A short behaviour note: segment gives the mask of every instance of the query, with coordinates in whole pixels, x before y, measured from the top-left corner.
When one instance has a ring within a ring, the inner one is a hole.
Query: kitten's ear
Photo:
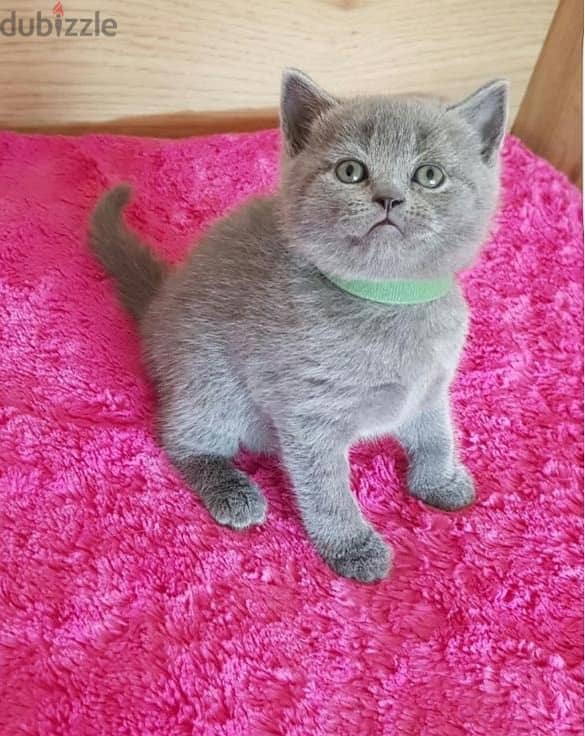
[[[482,144],[482,157],[486,162],[490,163],[498,151],[504,135],[506,126],[508,103],[508,92],[509,84],[507,80],[495,80],[485,85],[461,102],[451,106],[447,109],[455,112],[463,118],[479,133]]]
[[[338,103],[336,100],[312,81],[307,75],[295,69],[286,69],[283,73],[282,79],[280,112],[282,129],[287,151],[292,156],[296,155],[306,144],[312,124],[316,118]]]

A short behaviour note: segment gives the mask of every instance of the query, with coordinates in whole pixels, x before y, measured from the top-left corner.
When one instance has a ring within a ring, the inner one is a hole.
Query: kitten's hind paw
[[[240,530],[265,521],[267,507],[266,500],[257,486],[243,473],[235,467],[229,458],[210,455],[195,455],[185,458],[174,458],[175,465],[192,488],[200,497],[208,511],[218,523]]]
[[[261,524],[265,520],[267,507],[266,500],[257,487],[246,478],[242,476],[242,480],[218,491],[205,499],[207,508],[216,521],[221,524],[237,530],[241,530],[253,525]]]

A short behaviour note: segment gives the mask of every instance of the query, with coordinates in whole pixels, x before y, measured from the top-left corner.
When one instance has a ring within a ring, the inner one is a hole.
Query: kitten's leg
[[[376,581],[386,576],[390,568],[391,554],[389,547],[364,519],[349,485],[348,444],[326,427],[311,427],[308,422],[304,422],[279,433],[280,443],[284,462],[292,481],[295,494],[307,532],[323,558],[338,574],[364,582]]]
[[[234,466],[232,458],[237,453],[240,443],[246,436],[246,429],[254,417],[239,405],[239,412],[236,405],[223,412],[221,407],[200,397],[200,402],[171,404],[163,402],[161,406],[161,431],[163,444],[173,463],[216,521],[237,530],[263,522],[266,515],[266,500],[252,480]],[[193,411],[192,406],[198,406],[198,411]]]
[[[399,428],[397,435],[407,452],[410,463],[408,475],[408,484],[411,493],[431,506],[446,510],[456,510],[471,504],[475,497],[474,483],[469,473],[459,461],[456,455],[454,434],[449,409],[447,392],[430,407],[424,409],[409,419]]]
[[[266,501],[259,489],[249,478],[235,467],[229,458],[213,455],[193,455],[186,458],[174,459],[174,464],[189,484],[198,495],[209,512],[218,523],[237,529],[241,529],[264,522],[266,514]]]

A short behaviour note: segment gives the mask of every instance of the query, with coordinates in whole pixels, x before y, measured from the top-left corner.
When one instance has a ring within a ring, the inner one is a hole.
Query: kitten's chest
[[[378,390],[380,386],[397,383],[406,389],[438,370],[445,370],[454,366],[463,343],[465,331],[465,319],[458,315],[437,319],[433,312],[426,316],[423,310],[398,310],[387,315],[376,313],[369,319],[345,319],[329,331],[328,339],[321,340],[321,344],[326,351],[324,358],[333,374],[337,371],[345,384],[359,386],[366,390]]]
[[[456,369],[462,341],[453,334],[419,334],[410,335],[398,334],[387,348],[380,350],[379,355],[371,355],[372,361],[363,366],[362,382],[356,389],[354,400],[348,410],[351,414],[357,436],[375,436],[392,432],[410,417],[416,414],[441,390],[450,382]]]
[[[440,381],[448,382],[454,373],[465,334],[466,314],[455,311],[445,314],[433,310],[415,309],[410,310],[374,311],[359,319],[347,319],[329,328],[327,335],[320,340],[323,373],[328,376],[330,386],[335,390],[337,407],[341,405],[361,433],[368,434],[387,429],[389,423],[402,421],[406,416],[417,411]]]

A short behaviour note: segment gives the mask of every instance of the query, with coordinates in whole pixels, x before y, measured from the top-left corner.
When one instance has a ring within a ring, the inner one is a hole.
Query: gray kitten
[[[259,452],[278,452],[291,478],[306,530],[324,560],[339,574],[365,582],[385,577],[392,557],[388,545],[363,517],[349,486],[348,449],[356,439],[391,433],[403,443],[410,460],[408,480],[411,493],[432,506],[452,511],[470,504],[474,497],[473,480],[457,458],[447,392],[467,333],[467,307],[452,275],[471,263],[486,235],[497,201],[500,147],[506,126],[507,82],[493,81],[457,105],[423,97],[379,96],[337,100],[299,71],[284,72],[280,113],[284,145],[280,191],[275,196],[253,200],[215,225],[180,268],[169,270],[125,228],[120,216],[130,194],[127,186],[114,189],[99,202],[93,219],[91,241],[96,255],[115,278],[121,300],[139,322],[146,362],[159,394],[161,440],[171,460],[219,523],[238,529],[263,522],[267,503],[258,487],[232,464],[240,445]]]

